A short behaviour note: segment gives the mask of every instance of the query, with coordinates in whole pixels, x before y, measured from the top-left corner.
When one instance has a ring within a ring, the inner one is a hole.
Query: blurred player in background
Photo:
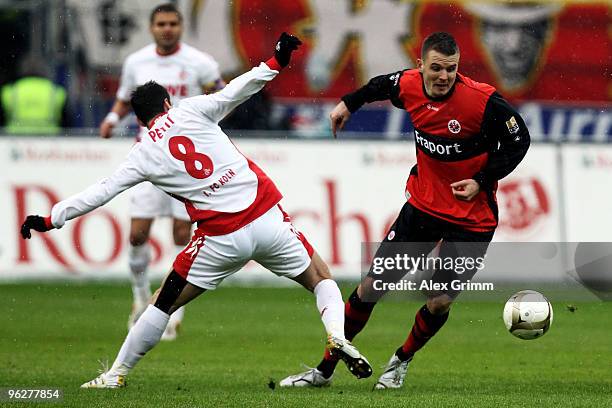
[[[426,255],[439,244],[439,258],[483,258],[498,223],[495,193],[498,181],[509,174],[525,156],[530,143],[530,135],[521,117],[490,85],[476,82],[458,72],[460,52],[454,38],[448,33],[438,32],[424,39],[418,68],[375,77],[355,92],[345,95],[330,115],[333,135],[344,126],[351,114],[368,102],[390,100],[394,106],[409,111],[414,126],[417,163],[410,172],[406,188],[407,201],[376,254],[375,258],[392,258],[399,252],[396,243],[414,243],[399,250],[408,250],[413,258]],[[414,355],[447,321],[451,304],[460,292],[449,288],[428,294],[427,302],[418,312],[407,340],[392,356],[376,385],[376,389],[398,388],[402,386],[408,366]],[[399,280],[407,271],[398,272],[387,269],[380,274],[372,269],[348,298],[345,308],[345,330],[347,339],[352,340],[365,326],[376,303],[385,292],[373,290],[374,277],[390,282]],[[317,368],[283,379],[279,385],[291,387],[310,387],[330,384],[337,362],[336,357],[327,352]],[[474,265],[463,272],[444,268],[435,271],[433,279],[441,283],[457,280],[465,283],[478,271]]]
[[[159,84],[151,81],[137,88],[130,100],[137,117],[149,130],[140,143],[135,145],[123,165],[110,176],[80,193],[53,206],[50,217],[28,216],[21,229],[23,238],[30,238],[32,229],[43,232],[63,226],[66,221],[82,215],[104,204],[121,192],[145,180],[149,180],[165,192],[183,201],[193,222],[198,225],[189,245],[178,255],[170,272],[146,309],[129,332],[112,367],[92,381],[83,384],[82,388],[116,388],[125,386],[125,376],[144,355],[158,343],[172,313],[207,290],[214,290],[221,281],[239,270],[250,260],[254,260],[278,275],[293,279],[315,294],[317,307],[328,335],[327,347],[331,354],[344,360],[352,373],[360,378],[370,376],[372,371],[366,359],[344,337],[344,306],[339,288],[332,279],[327,266],[301,233],[293,227],[288,216],[279,205],[282,196],[274,184],[257,165],[242,155],[218,126],[218,122],[241,103],[260,90],[279,73],[280,69],[288,65],[291,54],[301,43],[297,38],[283,33],[277,43],[274,57],[233,80],[221,92],[184,99],[177,108],[172,108],[167,91]]]
[[[174,4],[163,4],[154,8],[150,16],[150,31],[155,42],[128,56],[123,66],[120,85],[114,105],[100,126],[100,135],[104,138],[109,138],[118,121],[130,111],[129,95],[136,87],[152,80],[158,82],[168,90],[173,104],[184,98],[220,89],[224,86],[216,61],[210,56],[180,41],[183,30],[183,18]],[[129,242],[129,259],[133,296],[132,311],[127,325],[130,329],[146,307],[151,296],[150,285],[147,270],[151,257],[150,247],[147,243],[154,218],[160,216],[171,216],[173,220],[173,237],[176,253],[180,252],[189,242],[191,234],[191,222],[183,204],[169,196],[149,182],[144,182],[133,189],[131,196],[130,211],[131,220]],[[174,340],[183,317],[183,309],[174,313],[164,334],[163,340]],[[137,140],[141,140],[146,133],[146,128],[141,127]]]

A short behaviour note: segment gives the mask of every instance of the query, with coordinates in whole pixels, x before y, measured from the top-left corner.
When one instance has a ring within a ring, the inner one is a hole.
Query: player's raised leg
[[[316,368],[313,368],[305,372],[290,376],[281,381],[281,386],[322,386],[331,384],[332,377],[339,360],[339,356],[326,348],[323,358]],[[355,337],[365,326],[373,310],[375,303],[363,302],[359,295],[360,287],[357,287],[351,294],[344,305],[344,327],[345,337],[348,341],[352,341]]]
[[[416,219],[412,206],[406,204],[391,227],[386,237],[377,249],[374,258],[393,258],[397,255],[399,250],[406,251],[416,257],[428,253],[433,249],[440,238],[434,228],[429,228]],[[365,276],[360,284],[349,297],[345,305],[345,330],[346,338],[351,342],[364,329],[378,300],[382,298],[386,292],[376,289],[375,282],[383,277],[380,273],[375,273],[371,266],[369,273]],[[330,380],[339,360],[332,354],[325,350],[323,358],[316,368],[315,374],[326,380]],[[384,270],[384,278],[385,282],[396,282],[404,276],[406,271],[399,269]],[[410,242],[410,247],[398,247],[397,244]]]
[[[150,247],[147,243],[151,227],[153,222],[153,218],[131,218],[129,242],[128,258],[133,296],[133,300],[132,309],[128,321],[128,331],[132,327],[146,308],[151,297],[151,293],[149,279],[147,273],[147,269],[151,258]]]
[[[290,278],[299,283],[316,296],[316,304],[328,336],[327,348],[331,354],[345,361],[349,369],[356,377],[363,378],[370,376],[372,371],[367,359],[346,339],[344,331],[344,306],[341,293],[336,283],[332,278],[328,267],[310,244],[304,235],[292,225],[290,217],[277,205],[251,224],[250,235],[252,240],[257,243],[253,259],[269,270],[278,275]],[[313,379],[299,379],[293,380],[289,378],[281,382],[281,386],[298,386],[311,383]]]
[[[344,309],[344,326],[346,339],[352,341],[363,329],[366,325],[372,313],[377,301],[384,295],[384,292],[375,290],[373,277],[369,274],[351,294],[345,304]],[[323,358],[317,367],[305,372],[287,377],[281,382],[281,386],[321,386],[318,384],[328,385],[330,382],[339,360],[338,356],[326,349]],[[376,256],[383,256],[386,250],[385,246],[381,245],[378,250]],[[312,377],[316,380],[308,382]],[[296,381],[301,378],[305,381]],[[396,279],[391,277],[390,280]]]
[[[361,284],[355,288],[345,303],[345,333],[346,337],[349,341],[353,341],[356,336],[361,332],[366,325],[374,308],[375,303],[362,301],[362,297],[360,296]],[[338,362],[337,358],[326,349],[323,358],[317,367],[324,377],[331,378]]]
[[[153,296],[152,302],[145,310],[127,335],[111,368],[94,379],[81,385],[81,388],[120,388],[126,386],[126,377],[129,372],[147,352],[158,344],[169,320],[170,315],[179,308],[203,293],[205,290],[187,282],[186,279],[173,270],[166,278],[161,287]]]
[[[328,267],[318,254],[314,251],[311,263],[307,270],[293,279],[315,294],[318,308],[327,331],[328,337],[326,352],[336,362],[341,359],[345,362],[350,372],[358,378],[368,378],[372,373],[372,369],[368,361],[350,342],[345,335],[345,308],[338,285],[332,280]],[[282,379],[280,385],[284,387],[317,386],[328,385],[331,381],[331,375],[325,376],[317,367],[302,373]]]
[[[372,375],[372,369],[366,358],[347,340],[344,334],[344,305],[340,291],[323,259],[317,254],[304,235],[291,224],[291,219],[278,204],[252,223],[250,230],[251,239],[258,244],[253,259],[269,270],[277,275],[292,279],[314,293],[318,310],[328,336],[327,348],[331,354],[345,361],[350,371],[359,378],[364,378]],[[280,386],[301,386],[310,384],[317,379],[307,378],[288,379],[282,380]]]
[[[191,221],[183,219],[173,218],[173,235],[175,246],[175,255],[178,255],[185,247],[189,243],[191,235]],[[176,339],[180,327],[183,320],[185,311],[184,307],[181,307],[171,314],[168,324],[162,336],[162,340],[167,341],[171,341]],[[185,215],[188,219],[188,216],[185,212]],[[184,211],[184,206],[182,206]]]

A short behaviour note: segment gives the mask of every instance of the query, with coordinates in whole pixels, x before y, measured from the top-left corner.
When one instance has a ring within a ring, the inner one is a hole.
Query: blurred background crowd
[[[521,110],[535,141],[583,141],[608,142],[612,134],[612,35],[612,7],[608,1],[526,2],[436,2],[377,0],[299,0],[291,2],[279,0],[179,0],[174,2],[183,14],[183,41],[211,55],[218,62],[225,82],[269,57],[271,44],[282,30],[301,36],[305,44],[287,71],[222,124],[238,136],[273,136],[307,138],[330,138],[327,114],[340,97],[374,76],[416,66],[422,39],[432,31],[447,30],[455,36],[461,48],[460,72],[492,85]],[[1,0],[0,5],[0,34],[4,44],[0,49],[1,118],[4,134],[98,135],[98,127],[114,101],[125,56],[150,43],[149,14],[154,4],[144,0]],[[347,138],[412,138],[410,120],[405,113],[386,104],[373,104],[358,112],[348,125]],[[116,128],[117,135],[132,136],[136,131],[136,123],[130,114]]]

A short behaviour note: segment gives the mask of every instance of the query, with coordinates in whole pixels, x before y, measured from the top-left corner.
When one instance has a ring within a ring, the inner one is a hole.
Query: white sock
[[[140,305],[147,304],[151,297],[151,293],[149,281],[147,274],[147,270],[150,260],[150,248],[146,243],[139,246],[134,246],[130,245],[128,253],[130,270],[131,272],[130,276],[131,280],[134,303]]]
[[[158,343],[164,331],[170,316],[153,305],[149,305],[129,332],[109,372],[120,375],[127,375],[128,371],[134,367],[142,357]]]
[[[331,279],[324,279],[315,286],[314,291],[316,298],[317,307],[320,313],[322,321],[328,334],[337,337],[345,339],[344,328],[344,304],[341,293],[335,281]]]
[[[169,324],[175,325],[180,325],[183,319],[185,310],[184,311],[184,306],[182,306],[170,315]]]
[[[169,325],[173,325],[175,326],[180,325],[183,319],[185,311],[184,307],[182,306],[173,313],[170,316]],[[175,255],[177,255],[185,249],[185,245],[176,245],[175,243]]]

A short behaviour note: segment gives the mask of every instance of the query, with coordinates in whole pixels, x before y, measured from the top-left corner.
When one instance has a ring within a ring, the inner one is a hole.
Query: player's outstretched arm
[[[180,106],[191,106],[195,109],[215,122],[219,122],[223,118],[237,106],[259,91],[279,73],[280,69],[288,65],[290,61],[291,54],[301,45],[301,41],[296,37],[283,32],[275,46],[274,57],[245,73],[235,78],[231,81],[221,90],[213,94],[198,96],[192,98],[188,98],[182,101]]]
[[[67,221],[83,215],[105,204],[121,192],[147,179],[139,163],[143,161],[141,151],[142,147],[139,142],[134,147],[126,160],[110,177],[103,179],[97,183],[92,185],[83,191],[55,204],[52,209],[50,217],[43,217],[36,215],[29,215],[21,226],[21,234],[24,239],[30,239],[32,229],[41,232],[45,232],[55,228],[61,228]]]
[[[331,127],[333,136],[337,137],[337,130],[342,129],[348,120],[351,114],[361,108],[365,103],[369,103],[375,101],[391,100],[396,106],[401,107],[401,103],[398,98],[400,89],[400,79],[403,71],[399,71],[395,73],[378,76],[373,78],[365,85],[354,92],[344,95],[341,102],[334,108],[330,114]]]

